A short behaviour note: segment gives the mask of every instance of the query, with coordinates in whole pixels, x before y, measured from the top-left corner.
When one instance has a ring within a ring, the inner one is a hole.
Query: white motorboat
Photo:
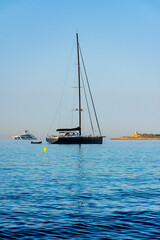
[[[12,136],[12,139],[17,140],[37,140],[37,138],[32,134],[28,132],[30,131],[26,130],[25,131],[25,132],[16,136]]]

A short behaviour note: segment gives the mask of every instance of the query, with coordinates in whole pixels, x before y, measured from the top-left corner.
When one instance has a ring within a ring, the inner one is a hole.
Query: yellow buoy
[[[48,148],[44,147],[44,151],[47,151],[47,149]]]

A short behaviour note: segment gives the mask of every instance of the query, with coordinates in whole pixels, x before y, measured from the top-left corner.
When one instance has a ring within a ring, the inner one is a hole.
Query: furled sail
[[[55,131],[63,131],[61,132],[65,131],[63,132],[70,131],[79,131],[80,129],[80,127],[76,127],[78,128],[70,128],[58,129]]]

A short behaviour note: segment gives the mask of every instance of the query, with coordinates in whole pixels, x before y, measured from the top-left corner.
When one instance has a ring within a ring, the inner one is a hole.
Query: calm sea
[[[152,140],[154,141],[135,141],[131,140],[121,141],[112,141],[106,140],[103,145],[49,145],[45,141],[40,145],[33,145],[26,141],[0,140],[0,239],[100,239],[160,239],[160,141]],[[47,147],[47,152],[44,152],[44,147]]]

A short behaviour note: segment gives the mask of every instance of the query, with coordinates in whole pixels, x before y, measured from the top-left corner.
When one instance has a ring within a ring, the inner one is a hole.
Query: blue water
[[[50,145],[44,142],[40,145],[33,145],[26,141],[0,140],[0,239],[100,239],[160,239],[160,141],[135,141],[131,140],[121,141],[107,141],[102,145]],[[47,153],[42,149],[47,146]]]

